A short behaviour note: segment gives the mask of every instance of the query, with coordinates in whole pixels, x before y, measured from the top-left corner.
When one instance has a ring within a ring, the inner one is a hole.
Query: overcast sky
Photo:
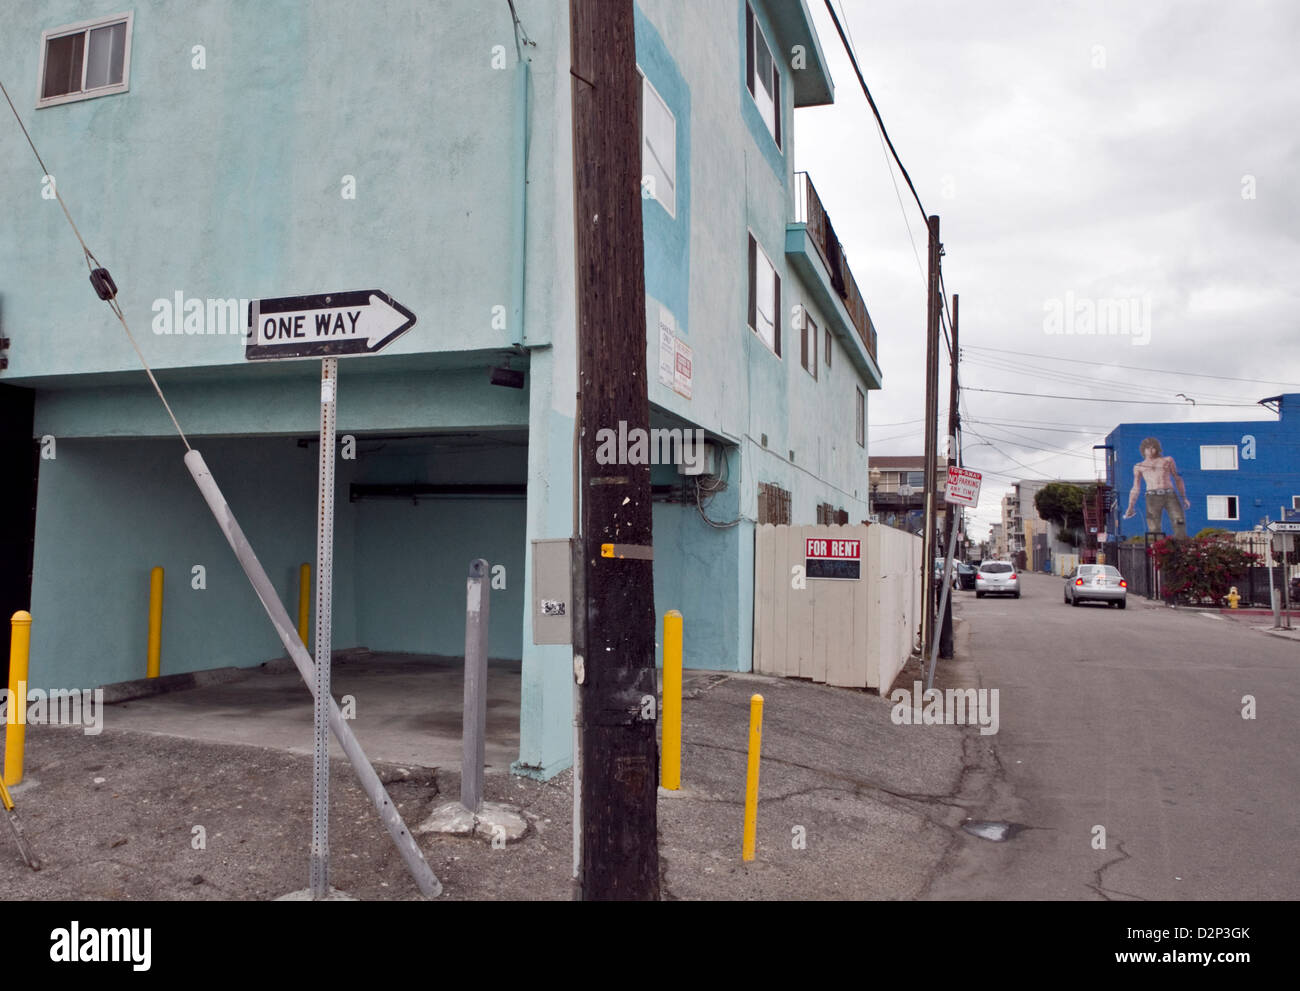
[[[972,537],[982,539],[1011,480],[1022,478],[1092,478],[1102,473],[1091,448],[1120,422],[1204,419],[1273,419],[1264,408],[1210,407],[1208,403],[1246,403],[1300,388],[1300,193],[1300,2],[1134,2],[833,0],[847,22],[865,78],[928,213],[941,215],[947,291],[959,294],[966,464],[986,472],[980,507],[968,516]],[[878,329],[884,388],[869,399],[871,455],[922,453],[923,449],[926,233],[919,209],[897,173],[901,210],[879,134],[822,0],[809,0],[836,88],[836,105],[797,112],[796,166],[811,173]],[[1128,301],[1112,335],[1064,334],[1087,320],[1087,306],[1104,299]],[[975,388],[1102,398],[1148,398],[1180,405],[1086,402],[975,392]],[[1237,378],[1245,381],[1141,372],[1120,364]],[[946,417],[947,364],[940,373]],[[1055,359],[1103,362],[1095,367]]]

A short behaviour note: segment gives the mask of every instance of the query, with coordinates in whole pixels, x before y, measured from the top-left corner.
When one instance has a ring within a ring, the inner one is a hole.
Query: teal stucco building
[[[17,523],[0,561],[6,609],[31,607],[33,685],[86,688],[143,676],[149,569],[166,568],[165,672],[258,664],[283,650],[181,461],[184,449],[120,326],[88,285],[86,265],[51,188],[64,196],[84,237],[121,287],[118,299],[190,442],[203,453],[286,604],[295,601],[298,563],[314,560],[319,371],[315,361],[247,362],[243,352],[247,300],[371,287],[385,290],[416,314],[417,325],[380,355],[341,361],[337,431],[353,439],[355,456],[338,461],[333,645],[456,655],[463,645],[465,565],[478,556],[505,567],[505,588],[492,593],[490,655],[522,662],[519,772],[548,777],[571,763],[571,651],[532,643],[532,541],[571,536],[576,351],[568,4],[518,0],[519,33],[505,0],[272,3],[55,0],[9,9],[0,39],[0,71],[51,173],[44,177],[13,122],[0,126],[0,328],[9,341],[0,378],[5,505]],[[881,386],[875,328],[811,178],[794,170],[795,108],[830,104],[834,90],[805,0],[638,0],[635,50],[643,78],[643,199],[647,328],[645,359],[653,426],[704,431],[711,458],[702,476],[654,468],[655,611],[682,610],[688,666],[742,671],[751,669],[754,526],[759,522],[860,522],[868,517],[867,394]],[[524,371],[523,389],[491,384],[491,368]]]

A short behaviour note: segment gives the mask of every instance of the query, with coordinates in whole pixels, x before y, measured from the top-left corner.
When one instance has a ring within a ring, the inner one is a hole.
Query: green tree
[[[1066,543],[1077,546],[1079,542],[1077,536],[1071,532],[1071,538],[1066,537],[1066,531],[1080,531],[1084,525],[1083,506],[1086,495],[1084,488],[1063,482],[1052,482],[1035,493],[1034,504],[1039,516],[1043,519],[1057,524],[1062,530],[1060,537]]]

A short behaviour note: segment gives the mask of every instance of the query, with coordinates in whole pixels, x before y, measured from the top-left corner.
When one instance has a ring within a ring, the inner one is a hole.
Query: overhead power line
[[[1124,405],[1171,405],[1187,408],[1194,408],[1183,402],[1114,398],[1104,398],[1041,394],[966,386],[963,391],[990,393],[1030,397],[1117,404]],[[1247,408],[1257,406],[1257,403],[1197,403],[1196,407],[1218,407]]]
[[[928,217],[919,195],[888,134],[881,115],[862,74],[853,48],[845,34],[839,18],[830,0],[824,1],[845,50],[848,55],[863,92],[877,121],[880,131],[920,210],[924,220],[928,223]]]
[[[1243,382],[1254,384],[1277,385],[1300,388],[1300,383],[1252,378],[1245,378],[1158,368],[1131,365],[1114,362],[1102,362],[1056,356],[974,345],[964,345],[971,350],[995,352],[1014,355],[1021,357],[1043,358],[1048,360],[1105,367],[1130,369],[1155,373]]]

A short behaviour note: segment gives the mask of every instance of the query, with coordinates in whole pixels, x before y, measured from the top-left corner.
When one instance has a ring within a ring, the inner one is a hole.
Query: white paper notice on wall
[[[676,343],[674,367],[674,391],[688,399],[692,399],[693,359],[693,349],[681,339],[676,339]]]
[[[665,386],[674,387],[675,380],[674,373],[676,350],[676,341],[672,316],[668,311],[661,309],[658,323],[659,333],[659,381]]]

